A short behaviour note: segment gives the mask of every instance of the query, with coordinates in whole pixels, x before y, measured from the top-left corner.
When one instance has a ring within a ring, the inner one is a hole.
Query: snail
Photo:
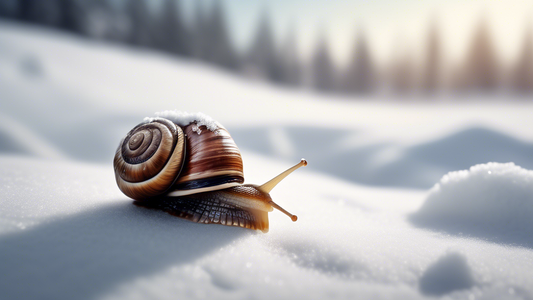
[[[222,125],[202,113],[192,114],[176,111],[167,111],[156,114],[156,118],[146,118],[143,122],[132,129],[120,143],[114,158],[114,168],[117,185],[124,194],[135,200],[135,204],[146,207],[160,209],[173,215],[199,223],[211,223],[229,226],[237,226],[269,232],[268,212],[275,208],[290,217],[292,221],[297,221],[297,216],[291,214],[273,201],[269,193],[278,183],[295,170],[308,164],[305,159],[262,185],[244,184],[244,179],[242,158],[239,150],[229,133]]]

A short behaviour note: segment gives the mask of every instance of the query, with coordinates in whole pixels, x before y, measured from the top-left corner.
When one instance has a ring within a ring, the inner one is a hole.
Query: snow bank
[[[431,190],[424,204],[411,218],[416,224],[458,233],[463,233],[500,242],[508,242],[532,246],[533,242],[533,171],[524,169],[512,163],[489,163],[474,166],[467,170],[451,172],[444,176]]]

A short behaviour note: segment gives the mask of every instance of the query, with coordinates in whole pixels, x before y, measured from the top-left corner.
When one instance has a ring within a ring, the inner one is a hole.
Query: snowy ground
[[[532,172],[509,165],[486,165],[443,177],[446,173],[489,162],[512,162],[526,169],[533,169],[533,104],[501,97],[485,101],[469,98],[419,100],[401,103],[387,99],[350,99],[279,88],[230,76],[211,67],[154,53],[88,41],[62,34],[9,23],[0,23],[0,289],[3,299],[238,299],[307,298],[412,299],[442,297],[449,299],[533,299],[533,215]],[[272,191],[273,199],[300,218],[295,224],[279,212],[270,213],[270,233],[264,234],[238,228],[192,223],[160,212],[137,207],[117,189],[110,161],[121,137],[144,118],[167,109],[205,112],[225,125],[242,150],[247,183],[262,183],[305,156],[310,166],[294,173]]]

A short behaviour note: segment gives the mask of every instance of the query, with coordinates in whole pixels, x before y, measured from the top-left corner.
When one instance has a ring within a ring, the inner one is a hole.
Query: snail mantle
[[[295,170],[308,164],[305,159],[262,185],[244,184],[243,163],[239,149],[227,130],[219,123],[203,113],[192,114],[178,111],[157,112],[155,117],[145,118],[143,122],[132,129],[120,143],[114,158],[115,177],[119,188],[126,195],[134,200],[136,205],[160,209],[178,217],[200,223],[242,227],[267,232],[269,228],[268,214],[274,207],[290,217],[292,221],[297,221],[297,216],[291,214],[274,202],[268,194],[278,183]]]

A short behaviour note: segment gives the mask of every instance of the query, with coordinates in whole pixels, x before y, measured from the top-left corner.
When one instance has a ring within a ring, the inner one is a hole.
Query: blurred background
[[[528,1],[420,1],[410,0],[397,3],[390,1],[353,1],[289,0],[261,1],[123,0],[3,0],[0,4],[0,17],[72,33],[88,38],[156,50],[185,58],[204,62],[242,76],[293,87],[335,93],[373,95],[383,93],[462,93],[469,92],[530,94],[533,90],[532,2]]]
[[[48,158],[71,159],[110,165],[116,145],[125,134],[145,117],[159,111],[171,109],[206,113],[226,126],[242,150],[294,162],[305,156],[310,162],[310,168],[351,181],[371,185],[429,188],[446,172],[467,168],[478,163],[511,161],[533,170],[533,137],[530,99],[533,94],[533,2],[517,0],[502,1],[418,0],[395,1],[255,0],[1,0],[0,5],[0,147],[1,153],[26,154]]]

